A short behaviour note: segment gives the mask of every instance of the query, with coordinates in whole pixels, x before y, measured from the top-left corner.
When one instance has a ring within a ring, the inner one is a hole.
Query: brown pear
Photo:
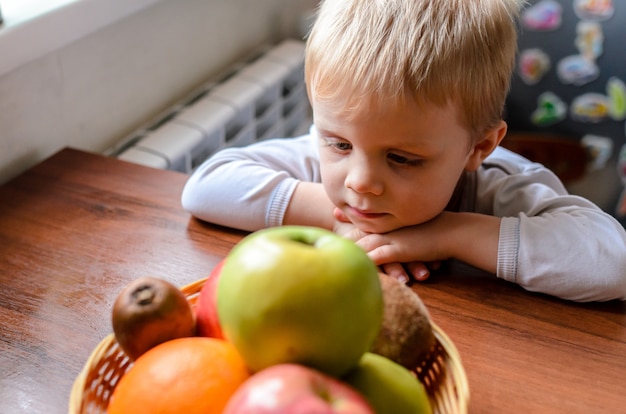
[[[119,294],[113,306],[112,319],[113,330],[118,344],[131,359],[135,360],[144,353],[155,346],[168,340],[195,335],[195,317],[189,303],[184,295],[176,286],[162,279],[151,277],[143,277],[130,282]]]
[[[428,310],[417,293],[408,286],[396,279],[379,273],[383,294],[384,304],[383,321],[382,326],[372,348],[372,352],[384,356],[409,369],[415,369],[425,357],[435,344],[435,339]]]

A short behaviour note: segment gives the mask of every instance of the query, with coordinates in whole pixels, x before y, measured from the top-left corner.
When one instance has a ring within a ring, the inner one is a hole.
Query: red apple
[[[365,398],[347,384],[333,377],[311,368],[302,365],[290,363],[284,363],[265,368],[247,379],[232,396],[224,409],[223,414],[366,414],[374,414],[373,410]]]
[[[221,260],[214,268],[208,277],[200,292],[196,306],[196,322],[197,332],[199,336],[212,337],[222,339],[224,338],[218,316],[216,302],[217,304],[217,286],[225,260]]]

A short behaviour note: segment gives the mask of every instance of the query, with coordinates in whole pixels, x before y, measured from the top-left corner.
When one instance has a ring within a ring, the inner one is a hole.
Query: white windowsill
[[[96,31],[159,1],[160,0],[0,0],[4,23],[0,25],[0,76],[5,74],[29,62],[44,56],[91,33]]]

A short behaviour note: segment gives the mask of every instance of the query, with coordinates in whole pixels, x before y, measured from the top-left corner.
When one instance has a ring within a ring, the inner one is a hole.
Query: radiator
[[[223,75],[200,86],[187,97],[123,139],[116,145],[106,151],[107,155],[135,163],[157,168],[189,173],[213,153],[226,147],[247,145],[257,141],[273,138],[296,136],[306,132],[310,124],[310,108],[305,89],[303,72],[304,52],[304,41],[286,40],[279,44],[266,48],[248,59],[235,65]]]

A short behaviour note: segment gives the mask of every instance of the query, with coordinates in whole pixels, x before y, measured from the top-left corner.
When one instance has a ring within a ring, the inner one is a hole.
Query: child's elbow
[[[184,210],[194,216],[199,218],[203,218],[206,207],[206,203],[202,202],[202,197],[199,196],[199,192],[194,182],[191,178],[190,180],[188,180],[183,189],[181,196],[181,204]]]
[[[608,290],[613,294],[607,299],[618,299],[626,302],[626,254],[621,256],[619,265],[616,268],[613,275],[607,277],[607,282]]]
[[[589,275],[589,280],[597,280],[596,288],[602,297],[598,300],[605,301],[618,299],[626,302],[626,232],[622,226],[611,220],[611,224],[615,226],[613,232],[603,232],[607,237],[603,237],[602,241],[597,243],[598,249],[597,262],[588,269],[596,274]]]
[[[589,287],[590,293],[593,292],[593,301],[626,300],[626,254],[620,254],[616,251],[612,257],[606,257],[603,262],[589,268],[588,272],[596,273],[588,275],[588,280],[592,281]]]

